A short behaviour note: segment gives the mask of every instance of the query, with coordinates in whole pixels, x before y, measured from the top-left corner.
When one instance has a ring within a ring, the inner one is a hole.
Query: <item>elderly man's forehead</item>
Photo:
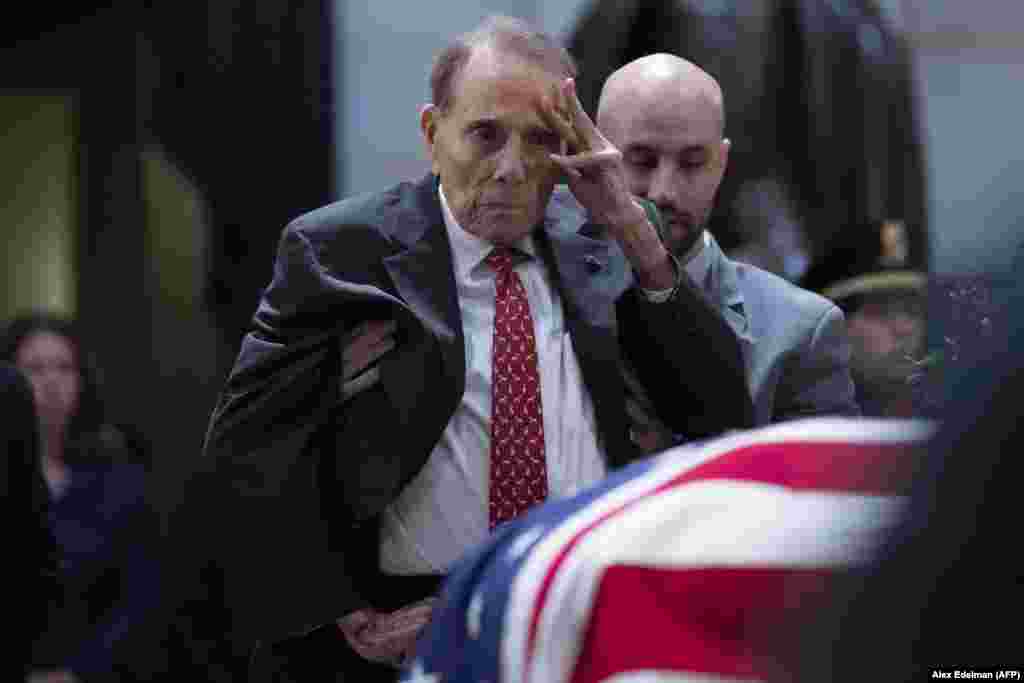
[[[495,44],[486,44],[475,47],[461,70],[457,75],[453,90],[453,102],[458,103],[461,95],[476,89],[480,84],[494,82],[500,79],[506,95],[513,97],[536,96],[557,82],[557,75],[546,68],[546,65]]]

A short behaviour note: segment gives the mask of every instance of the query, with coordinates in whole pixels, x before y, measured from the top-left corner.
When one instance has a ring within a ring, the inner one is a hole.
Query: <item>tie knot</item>
[[[485,261],[496,273],[509,272],[520,259],[522,255],[517,249],[500,246],[495,248],[486,256]]]

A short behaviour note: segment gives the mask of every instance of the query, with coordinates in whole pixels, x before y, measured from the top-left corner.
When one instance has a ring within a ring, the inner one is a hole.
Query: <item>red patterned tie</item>
[[[537,355],[532,318],[526,293],[518,274],[514,272],[515,254],[510,248],[497,247],[489,254],[486,261],[496,274],[495,322],[493,335],[492,380],[491,463],[489,514],[491,528],[517,515],[546,498],[548,493],[541,397]]]

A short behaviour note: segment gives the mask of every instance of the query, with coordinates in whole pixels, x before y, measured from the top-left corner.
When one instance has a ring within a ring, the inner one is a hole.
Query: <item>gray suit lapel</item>
[[[465,349],[450,247],[433,178],[428,178],[417,185],[411,202],[396,209],[385,231],[405,245],[406,249],[382,260],[397,292],[415,316],[440,343],[446,373],[455,383],[457,397],[463,395],[465,379]],[[400,353],[392,382],[408,386],[410,377],[421,375],[424,369],[415,367],[415,354],[408,355],[408,363],[402,363]],[[407,391],[395,393],[407,395]]]
[[[617,243],[594,232],[581,208],[567,192],[556,190],[548,209],[544,229],[538,232],[538,249],[551,268],[556,288],[562,301],[566,322],[584,381],[593,400],[598,428],[602,436],[608,464],[618,468],[630,459],[632,445],[626,439],[625,388],[618,364],[621,354],[617,335],[616,302],[632,282],[632,274]]]
[[[749,310],[739,282],[736,264],[726,257],[713,237],[709,237],[707,246],[709,267],[708,278],[705,288],[725,319],[739,339],[747,345],[751,345],[756,342]]]
[[[541,236],[549,249],[557,277],[559,292],[567,309],[589,324],[604,327],[614,327],[614,303],[632,283],[632,274],[618,245],[613,239],[597,234],[583,210],[567,190],[558,187],[552,197]]]
[[[577,234],[571,234],[559,231],[551,231],[546,234],[560,287],[560,294],[567,309],[589,324],[601,327],[614,327],[614,303],[630,284],[631,273],[624,267],[624,260],[614,243]]]

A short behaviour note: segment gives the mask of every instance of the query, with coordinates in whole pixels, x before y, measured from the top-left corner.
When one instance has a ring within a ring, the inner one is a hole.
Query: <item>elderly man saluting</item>
[[[421,180],[325,207],[295,219],[282,238],[272,278],[210,424],[205,451],[222,486],[216,503],[223,522],[214,538],[231,537],[219,559],[226,599],[234,613],[233,637],[246,650],[259,641],[252,676],[272,680],[321,680],[340,675],[356,680],[391,680],[430,613],[429,598],[453,564],[498,525],[543,500],[572,494],[643,454],[631,440],[621,362],[628,362],[659,416],[676,433],[695,440],[753,424],[739,343],[719,313],[705,303],[658,235],[656,211],[630,196],[620,153],[589,120],[574,93],[572,60],[554,41],[517,20],[495,17],[439,54],[431,75],[432,103],[422,108],[420,124],[434,172]],[[555,185],[565,177],[570,192]]]

